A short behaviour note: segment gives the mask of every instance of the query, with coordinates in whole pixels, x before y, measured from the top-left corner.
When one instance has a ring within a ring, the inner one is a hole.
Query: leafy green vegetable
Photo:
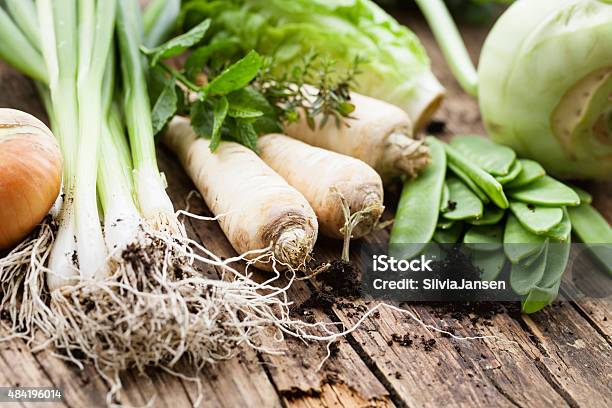
[[[210,26],[211,22],[210,20],[204,20],[189,31],[181,35],[176,37],[165,43],[152,49],[142,47],[144,53],[150,56],[151,60],[150,59],[151,66],[155,66],[158,61],[172,57],[180,54],[190,47],[200,42],[206,33]]]
[[[240,90],[250,84],[256,77],[262,65],[262,58],[256,51],[250,51],[244,58],[232,65],[211,81],[203,90],[209,95],[226,95],[234,91]]]
[[[153,130],[155,134],[159,133],[174,115],[178,108],[178,99],[175,82],[172,80],[167,82],[166,86],[163,89],[156,101],[152,111],[152,118]]]
[[[293,68],[290,75],[275,77],[269,68],[271,64],[252,49],[242,58],[235,61],[223,44],[236,44],[231,41],[217,40],[198,48],[188,57],[184,70],[178,70],[163,60],[186,50],[190,46],[199,43],[210,24],[210,20],[206,20],[188,32],[152,50],[142,50],[151,57],[149,86],[151,95],[156,99],[153,110],[153,127],[157,134],[174,114],[187,113],[191,114],[193,130],[200,136],[211,139],[210,148],[214,152],[222,139],[233,140],[255,150],[258,134],[280,132],[284,122],[296,121],[303,114],[314,127],[314,116],[322,116],[320,126],[324,126],[329,117],[334,117],[338,125],[353,112],[354,107],[350,102],[350,89],[357,71],[358,59],[351,70],[342,75],[332,76],[336,69],[332,63],[323,63],[324,69],[313,68],[318,57],[312,54],[305,57],[300,65]],[[181,92],[185,88],[189,93],[189,98]],[[313,83],[319,87],[306,86]]]
[[[391,102],[403,108],[419,126],[425,123],[439,101],[444,90],[430,70],[430,63],[425,51],[416,36],[370,0],[232,0],[191,0],[184,4],[182,12],[183,27],[190,27],[207,18],[212,18],[214,22],[211,31],[213,41],[224,39],[237,39],[242,48],[242,56],[252,49],[275,60],[273,72],[277,76],[289,74],[292,67],[298,65],[304,55],[314,52],[326,60],[334,60],[338,69],[349,69],[358,57],[365,60],[355,91]]]

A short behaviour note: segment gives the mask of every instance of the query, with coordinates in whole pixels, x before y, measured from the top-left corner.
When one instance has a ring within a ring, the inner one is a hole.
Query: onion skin
[[[59,195],[62,177],[62,159],[58,144],[52,133],[41,121],[26,113],[11,109],[0,109],[0,249],[7,249],[15,245],[25,238],[47,214]]]

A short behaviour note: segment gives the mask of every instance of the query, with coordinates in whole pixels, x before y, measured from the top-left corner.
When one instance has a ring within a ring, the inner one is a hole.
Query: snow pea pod
[[[452,146],[445,145],[448,162],[454,164],[469,177],[473,180],[476,185],[481,188],[486,195],[499,207],[503,209],[508,208],[509,203],[504,193],[502,185],[490,174],[486,172],[456,151]]]
[[[463,223],[458,222],[454,224],[451,228],[447,229],[442,229],[438,228],[435,232],[433,238],[434,241],[440,244],[454,244],[458,242],[461,235],[463,231]]]
[[[537,162],[532,160],[524,159],[519,159],[518,162],[520,161],[522,169],[518,176],[513,180],[505,185],[505,187],[510,188],[517,188],[525,186],[532,183],[546,175],[544,168]]]
[[[480,226],[472,226],[465,234],[463,242],[469,248],[480,251],[494,251],[499,250],[502,246],[503,229],[501,225]]]
[[[588,204],[584,204],[577,207],[568,209],[569,214],[574,232],[581,241],[588,245],[589,250],[592,254],[602,265],[608,274],[612,275],[612,229],[606,220],[595,208]]]
[[[446,180],[449,187],[450,197],[449,201],[452,205],[447,212],[443,214],[443,217],[450,220],[462,220],[476,218],[480,218],[483,214],[483,203],[479,199],[462,181],[455,177],[451,177]]]
[[[484,281],[491,281],[497,279],[503,269],[506,262],[506,258],[502,250],[494,251],[478,251],[472,250],[472,263],[481,270],[481,279]]]
[[[451,145],[459,152],[471,161],[475,163],[485,171],[496,176],[504,176],[509,174],[512,166],[516,159],[516,153],[510,148],[495,143],[483,137],[472,135],[455,136],[451,141]]]
[[[436,226],[438,230],[439,229],[446,230],[446,229],[450,229],[455,223],[455,221],[453,220],[447,220],[443,218],[439,218]]]
[[[558,294],[560,285],[560,280],[557,284],[552,287],[546,288],[542,288],[538,286],[530,290],[525,300],[522,302],[521,311],[526,314],[531,314],[536,312],[542,309],[552,303],[556,298]]]
[[[441,201],[440,204],[440,212],[444,212],[448,211],[449,207],[449,199],[450,195],[449,191],[448,186],[445,182],[443,186]]]
[[[567,208],[563,207],[562,209],[563,213],[563,218],[561,222],[556,226],[545,234],[547,236],[551,238],[556,241],[563,242],[569,242],[571,237],[572,224],[569,216]]]
[[[581,202],[581,204],[591,204],[593,199],[592,195],[583,189],[579,187],[573,185],[569,185],[576,193],[579,197]]]
[[[512,166],[508,174],[503,176],[497,176],[495,177],[497,181],[503,185],[505,185],[510,182],[516,179],[521,172],[522,170],[522,165],[520,161],[516,160]]]
[[[563,217],[563,211],[561,208],[537,206],[520,202],[510,201],[510,209],[524,227],[535,234],[542,235],[550,231],[562,221]]]
[[[523,262],[519,262],[512,265],[510,273],[510,285],[515,292],[520,295],[527,295],[531,289],[535,288],[542,278],[543,278],[546,267],[548,248],[545,248],[543,252],[539,256],[536,261],[528,265],[524,264]]]
[[[526,298],[522,303],[522,311],[525,313],[535,313],[553,302],[557,297],[562,277],[567,267],[570,251],[570,243],[556,244],[553,243],[548,245],[548,252],[546,265],[544,274],[538,285],[529,291]]]
[[[536,181],[518,189],[513,189],[508,191],[509,196],[513,199],[519,201],[537,205],[557,207],[562,206],[576,206],[580,204],[580,198],[571,188],[560,182],[548,176],[544,176]]]
[[[523,227],[518,220],[513,214],[509,214],[504,231],[504,250],[510,261],[514,264],[526,259],[535,254],[538,254],[546,244],[547,238],[532,233]]]
[[[461,180],[474,192],[483,203],[488,204],[490,201],[489,197],[482,191],[469,176],[458,167],[452,163],[448,163],[448,168]]]
[[[390,244],[415,244],[413,245],[398,245],[391,247],[402,252],[392,254],[399,259],[408,259],[419,254],[427,243],[431,241],[436,227],[446,170],[446,157],[443,143],[429,136],[426,141],[429,146],[432,162],[416,179],[406,181],[398,204],[398,208],[390,237]]]
[[[473,225],[481,226],[488,225],[493,225],[499,223],[505,215],[505,211],[495,206],[486,206],[484,209],[482,218],[470,220],[468,222]]]

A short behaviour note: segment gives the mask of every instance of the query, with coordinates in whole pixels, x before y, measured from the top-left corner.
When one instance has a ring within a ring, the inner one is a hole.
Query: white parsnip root
[[[261,158],[307,199],[316,214],[321,232],[331,238],[343,238],[346,219],[343,209],[342,197],[345,199],[350,213],[362,212],[359,222],[352,229],[352,238],[359,238],[368,234],[375,226],[383,212],[383,187],[381,178],[372,168],[362,161],[348,156],[315,147],[281,134],[271,134],[259,138],[258,147]]]
[[[185,169],[202,195],[209,208],[219,219],[219,224],[235,250],[239,253],[270,247],[276,260],[289,266],[296,268],[303,264],[312,250],[318,233],[318,223],[314,212],[305,198],[267,165],[252,151],[241,145],[231,142],[222,142],[214,154],[210,151],[208,139],[198,138],[194,132],[188,119],[177,117],[172,120],[162,140],[177,155]],[[270,270],[270,265],[260,262],[256,265],[262,269]]]
[[[303,114],[298,122],[288,125],[285,130],[286,134],[314,146],[357,158],[363,161],[375,169],[381,176],[385,182],[404,173],[415,177],[429,162],[429,153],[427,148],[421,140],[412,139],[413,127],[410,117],[401,109],[388,103],[356,93],[351,93],[351,101],[354,105],[355,109],[350,118],[338,126],[334,120],[329,120],[322,128],[320,125],[322,118],[317,119],[314,129],[309,126]]]

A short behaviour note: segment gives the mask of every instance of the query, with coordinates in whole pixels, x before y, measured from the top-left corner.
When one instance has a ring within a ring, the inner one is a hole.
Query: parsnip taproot
[[[219,217],[218,222],[229,241],[239,254],[272,246],[272,252],[277,260],[296,268],[305,261],[312,250],[318,234],[318,224],[315,214],[305,198],[267,165],[250,149],[233,142],[222,142],[213,154],[210,150],[208,139],[200,138],[195,134],[188,119],[176,116],[170,123],[162,140],[178,157],[187,172],[202,195],[210,210]],[[258,268],[270,270],[271,264],[257,263]]]
[[[260,138],[257,146],[262,160],[279,174],[292,186],[302,193],[314,210],[322,233],[333,238],[343,238],[346,221],[341,197],[345,198],[350,214],[361,212],[358,221],[352,229],[352,238],[359,238],[370,233],[383,213],[383,189],[382,180],[375,170],[362,161],[352,157],[315,147],[281,134],[270,134]]]
[[[355,93],[351,93],[351,103],[356,107],[351,117],[339,125],[333,120],[328,120],[326,124],[321,126],[322,116],[316,120],[316,126],[311,127],[303,114],[297,122],[288,125],[285,129],[286,134],[311,145],[360,159],[375,169],[381,176],[385,182],[404,173],[415,177],[429,162],[429,153],[427,148],[421,140],[412,139],[413,127],[411,120],[405,112],[398,107],[382,101]]]

